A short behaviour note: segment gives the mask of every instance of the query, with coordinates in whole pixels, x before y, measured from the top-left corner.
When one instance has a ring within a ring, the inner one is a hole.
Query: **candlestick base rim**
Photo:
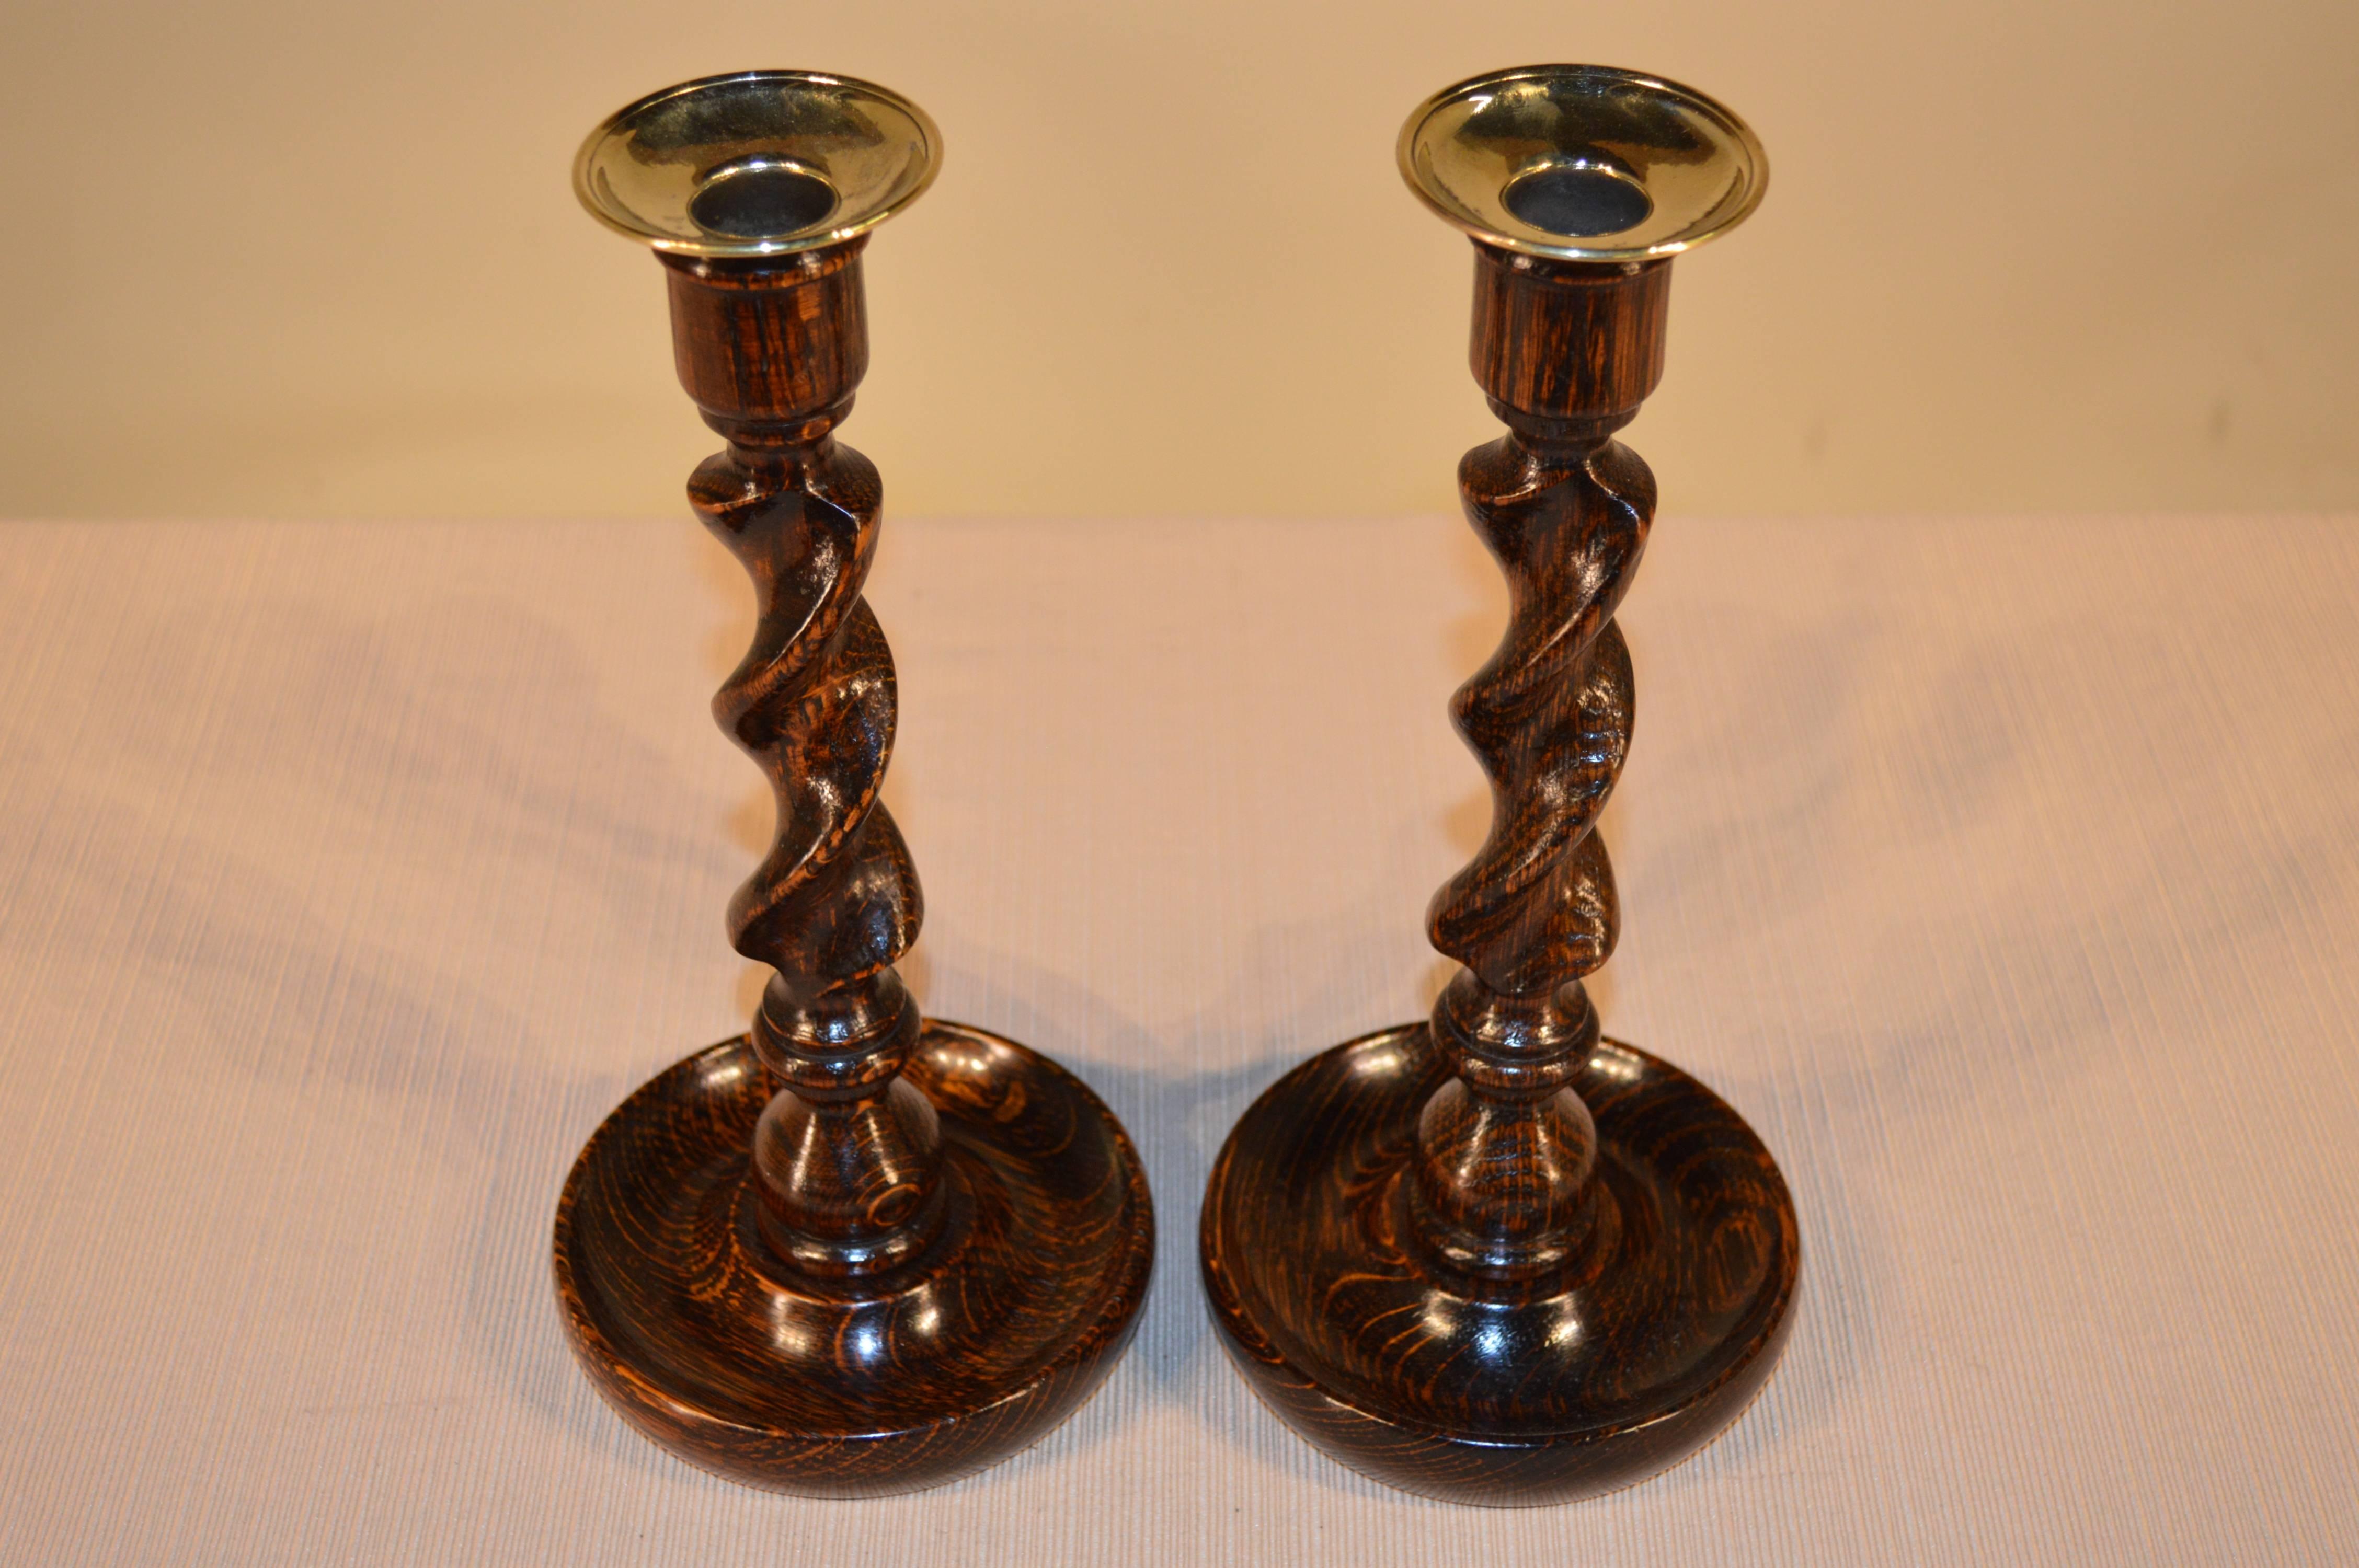
[[[1688,1457],[1739,1417],[1774,1368],[1791,1327],[1800,1249],[1791,1197],[1769,1152],[1733,1108],[1675,1065],[1613,1041],[1602,1041],[1574,1082],[1597,1123],[1600,1177],[1616,1211],[1607,1250],[1574,1259],[1562,1277],[1530,1283],[1456,1277],[1413,1242],[1398,1191],[1416,1149],[1417,1113],[1450,1072],[1422,1023],[1389,1029],[1331,1049],[1281,1078],[1239,1119],[1209,1178],[1199,1238],[1201,1272],[1224,1347],[1271,1411],[1328,1455],[1372,1478],[1432,1498],[1496,1507],[1573,1502],[1640,1481]]]
[[[745,1486],[813,1497],[871,1497],[921,1490],[985,1468],[1028,1446],[1080,1408],[1111,1370],[1133,1336],[1153,1262],[1154,1220],[1141,1162],[1120,1123],[1085,1086],[1048,1057],[982,1030],[930,1019],[903,1074],[937,1108],[955,1212],[941,1239],[909,1263],[851,1289],[795,1281],[759,1249],[745,1189],[751,1137],[770,1087],[745,1035],[724,1041],[678,1062],[624,1100],[584,1145],[560,1199],[552,1263],[564,1328],[575,1355],[605,1400],[637,1431],[691,1464]]]

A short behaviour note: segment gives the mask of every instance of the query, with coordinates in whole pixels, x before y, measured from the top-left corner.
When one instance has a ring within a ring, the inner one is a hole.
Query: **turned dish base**
[[[1734,1421],[1768,1377],[1790,1327],[1799,1250],[1792,1199],[1768,1152],[1734,1109],[1674,1065],[1612,1041],[1601,1042],[1572,1084],[1595,1118],[1603,1192],[1594,1239],[1554,1275],[1523,1282],[1460,1276],[1413,1236],[1404,1198],[1420,1107],[1450,1074],[1422,1023],[1387,1030],[1324,1052],[1273,1085],[1238,1121],[1212,1172],[1201,1217],[1201,1267],[1225,1346],[1266,1404],[1304,1437],[1353,1470],[1414,1493],[1457,1502],[1516,1507],[1576,1500],[1638,1481],[1684,1459]]]
[[[875,1496],[921,1489],[980,1470],[1029,1445],[1081,1406],[1111,1368],[1134,1333],[1154,1253],[1152,1208],[1137,1155],[1117,1120],[1087,1087],[1044,1055],[981,1031],[930,1019],[903,1076],[935,1105],[942,1128],[949,1217],[925,1251],[848,1293],[795,1280],[777,1266],[755,1229],[747,1150],[771,1087],[745,1036],[682,1059],[625,1099],[583,1147],[562,1194],[554,1233],[554,1273],[565,1326],[578,1357],[607,1401],[637,1430],[690,1463],[747,1486],[812,1496]]]

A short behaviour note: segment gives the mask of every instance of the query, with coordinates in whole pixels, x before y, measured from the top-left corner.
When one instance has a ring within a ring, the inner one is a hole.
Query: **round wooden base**
[[[934,1486],[988,1466],[1035,1442],[1087,1400],[1128,1343],[1148,1280],[1154,1246],[1152,1207],[1137,1155],[1118,1122],[1089,1089],[1047,1057],[981,1031],[930,1020],[903,1074],[939,1111],[951,1212],[936,1242],[894,1272],[864,1281],[855,1301],[815,1291],[777,1271],[756,1236],[746,1182],[750,1140],[771,1087],[745,1036],[683,1059],[624,1101],[583,1148],[560,1200],[553,1266],[566,1327],[579,1358],[606,1400],[639,1431],[694,1464],[746,1485],[813,1496],[879,1496]]]
[[[1640,1480],[1685,1458],[1736,1418],[1767,1379],[1784,1344],[1796,1287],[1799,1244],[1791,1197],[1767,1150],[1733,1108],[1672,1065],[1610,1041],[1600,1043],[1573,1085],[1595,1117],[1603,1193],[1593,1242],[1558,1277],[1508,1285],[1456,1275],[1416,1241],[1402,1204],[1419,1108],[1449,1072],[1422,1023],[1387,1030],[1323,1053],[1274,1085],[1240,1119],[1213,1167],[1201,1216],[1201,1267],[1230,1353],[1267,1405],[1305,1437],[1353,1469],[1414,1493],[1464,1503],[1515,1507],[1576,1500]]]

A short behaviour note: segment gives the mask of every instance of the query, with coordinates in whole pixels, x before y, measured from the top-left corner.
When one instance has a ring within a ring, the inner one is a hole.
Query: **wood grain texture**
[[[1205,1283],[1234,1359],[1287,1424],[1358,1471],[1406,1490],[1451,1501],[1511,1506],[1571,1501],[1641,1479],[1687,1456],[1743,1411],[1776,1363],[1791,1321],[1797,1242],[1791,1199],[1768,1152],[1734,1110],[1674,1066],[1610,1041],[1599,1041],[1566,1080],[1595,1119],[1599,1153],[1584,1194],[1593,1227],[1577,1256],[1540,1279],[1480,1281],[1438,1260],[1416,1200],[1419,1111],[1454,1081],[1425,1025],[1403,1025],[1321,1054],[1274,1086],[1242,1119],[1211,1173],[1201,1226]]]
[[[1201,1271],[1235,1359],[1275,1411],[1343,1462],[1403,1488],[1457,1501],[1516,1506],[1572,1500],[1639,1479],[1678,1461],[1735,1418],[1781,1350],[1799,1270],[1798,1222],[1776,1162],[1735,1111],[1675,1068],[1605,1041],[1582,979],[1603,964],[1618,938],[1618,897],[1596,822],[1627,757],[1634,708],[1632,662],[1614,619],[1652,527],[1657,487],[1644,461],[1612,438],[1660,378],[1669,263],[1593,266],[1518,256],[1478,243],[1472,365],[1510,435],[1467,454],[1458,474],[1466,514],[1507,579],[1509,622],[1500,647],[1452,700],[1452,719],[1491,780],[1491,827],[1475,858],[1436,894],[1427,918],[1432,946],[1462,965],[1423,1025],[1335,1048],[1271,1088],[1233,1131],[1209,1182],[1200,1233]]]
[[[641,1430],[696,1463],[748,1484],[831,1497],[911,1490],[986,1466],[1035,1440],[1092,1390],[1131,1336],[1153,1255],[1152,1211],[1136,1154],[1110,1112],[1073,1079],[1014,1044],[925,1024],[895,966],[919,933],[922,899],[910,854],[879,795],[897,728],[897,672],[881,628],[862,595],[877,544],[882,490],[875,466],[833,438],[868,361],[859,241],[781,258],[728,262],[665,257],[681,384],[729,448],[700,465],[688,486],[697,514],[754,581],[754,643],[713,698],[714,718],[766,774],[776,801],[774,841],[727,911],[733,946],[772,970],[747,1037],[688,1059],[626,1102],[583,1151],[560,1206],[553,1261],[572,1345],[601,1391]]]
[[[1606,267],[1521,254],[1477,243],[1474,251],[1473,316],[1470,358],[1473,373],[1498,417],[1519,431],[1537,431],[1574,440],[1599,440],[1629,420],[1659,383],[1665,367],[1671,264],[1666,261]]]
[[[954,1479],[998,1462],[1063,1420],[1101,1383],[1134,1332],[1154,1251],[1151,1206],[1136,1152],[1096,1097],[1048,1059],[984,1032],[930,1020],[902,1078],[940,1114],[946,1217],[929,1251],[854,1293],[822,1289],[783,1267],[760,1233],[746,1155],[772,1091],[751,1042],[741,1036],[682,1061],[626,1100],[584,1150],[559,1207],[554,1263],[570,1337],[611,1405],[649,1437],[718,1475],[756,1487],[829,1498],[887,1495]]]

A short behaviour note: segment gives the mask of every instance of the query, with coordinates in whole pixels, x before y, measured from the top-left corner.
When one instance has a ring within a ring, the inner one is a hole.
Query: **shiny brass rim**
[[[606,118],[583,143],[574,163],[574,190],[585,208],[603,224],[659,251],[694,256],[739,257],[783,254],[841,243],[866,232],[915,200],[940,171],[940,133],[921,108],[888,89],[852,77],[802,70],[753,70],[690,81],[643,97]]]
[[[1571,260],[1620,264],[1672,255],[1723,234],[1752,213],[1767,188],[1768,160],[1756,135],[1734,112],[1698,91],[1665,79],[1600,65],[1539,65],[1498,70],[1464,81],[1430,97],[1409,115],[1397,143],[1398,167],[1413,191],[1440,216],[1480,241],[1521,254]]]

